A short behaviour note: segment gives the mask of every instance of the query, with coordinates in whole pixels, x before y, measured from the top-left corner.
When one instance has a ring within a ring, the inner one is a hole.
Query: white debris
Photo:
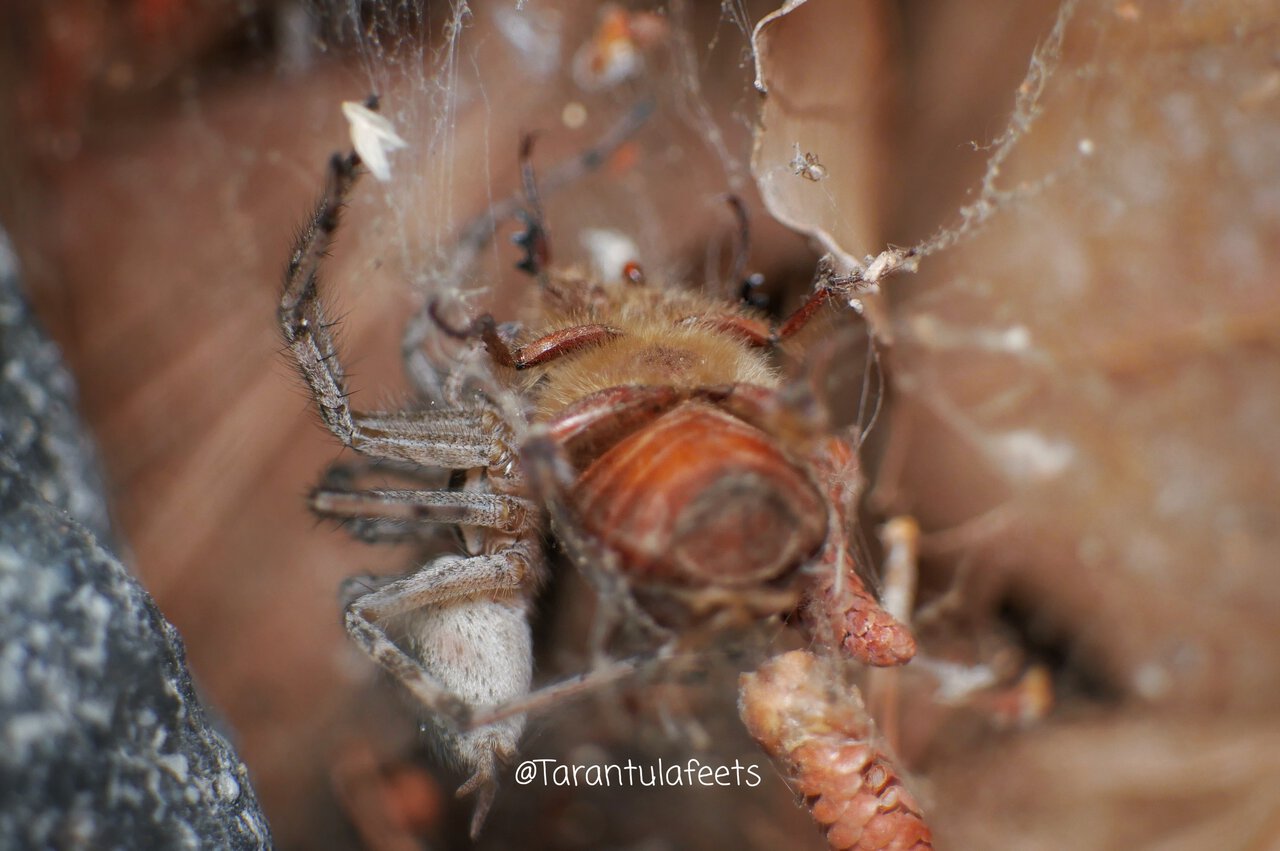
[[[617,230],[607,229],[586,229],[581,232],[580,243],[590,256],[594,270],[602,281],[613,282],[621,279],[626,264],[637,260],[639,256],[638,247],[630,237]]]
[[[494,21],[498,30],[521,55],[521,72],[527,72],[536,79],[547,78],[559,68],[561,49],[561,18],[544,10],[537,14],[523,13],[518,4],[515,10],[498,7],[494,13]]]
[[[389,152],[405,148],[409,145],[395,131],[388,119],[360,103],[348,101],[342,103],[342,110],[350,125],[352,145],[362,161],[379,181],[386,182],[390,180]]]
[[[1027,481],[1041,481],[1054,478],[1066,470],[1075,458],[1075,451],[1069,443],[1061,440],[1054,440],[1032,430],[1016,430],[989,438],[989,448],[1008,474],[1015,479]]]
[[[956,705],[961,703],[974,693],[995,685],[998,680],[994,670],[988,665],[980,664],[971,666],[950,661],[919,656],[914,662],[914,666],[925,669],[936,678],[938,685],[935,698],[938,702],[948,705]]]
[[[564,126],[570,129],[579,129],[586,124],[588,116],[588,112],[586,108],[582,103],[575,101],[571,101],[564,106],[562,110],[561,119]]]
[[[1169,672],[1162,666],[1154,663],[1140,665],[1134,673],[1133,682],[1134,687],[1141,696],[1149,700],[1157,700],[1167,695],[1173,686],[1173,679]]]

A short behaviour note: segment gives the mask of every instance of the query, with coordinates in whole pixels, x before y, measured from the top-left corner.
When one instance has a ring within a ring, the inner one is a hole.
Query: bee
[[[477,834],[494,799],[501,769],[515,758],[526,714],[625,676],[646,661],[670,657],[689,634],[797,612],[813,648],[873,665],[902,665],[916,652],[911,632],[881,607],[856,570],[853,540],[860,475],[854,441],[816,426],[789,394],[772,362],[773,350],[807,326],[825,306],[853,297],[863,280],[824,271],[807,301],[783,322],[773,325],[745,305],[653,282],[630,261],[611,278],[549,269],[527,142],[522,151],[526,194],[523,268],[538,280],[533,321],[500,326],[490,314],[458,322],[435,300],[427,308],[430,327],[467,343],[486,362],[477,370],[468,359],[421,384],[437,398],[403,411],[354,411],[316,277],[361,166],[357,153],[332,158],[326,188],[289,261],[279,315],[283,337],[328,429],[372,465],[428,480],[432,470],[453,471],[450,488],[363,489],[332,476],[311,495],[318,514],[351,522],[369,539],[404,536],[441,524],[458,529],[459,552],[433,557],[403,577],[360,589],[344,608],[349,637],[413,696],[450,757],[470,775],[458,792],[477,796],[471,831]],[[546,541],[551,538],[596,587],[605,610],[602,636],[624,627],[645,635],[651,648],[645,655],[602,664],[583,675],[534,690],[529,614],[549,573]]]

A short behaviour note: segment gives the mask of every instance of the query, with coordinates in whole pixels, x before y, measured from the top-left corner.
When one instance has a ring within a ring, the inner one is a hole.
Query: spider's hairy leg
[[[357,455],[332,464],[325,470],[321,480],[321,487],[351,491],[361,489],[363,482],[388,476],[407,479],[420,489],[440,489],[447,481],[447,473],[441,470],[435,470],[397,459],[383,459]]]
[[[471,409],[431,409],[422,411],[381,413],[357,413],[353,415],[356,428],[352,441],[348,445],[365,454],[385,459],[408,461],[423,467],[441,467],[447,469],[469,469],[489,466],[498,462],[505,449],[498,435],[497,415],[489,410]]]
[[[448,555],[432,560],[411,574],[358,597],[347,606],[345,621],[347,630],[358,645],[376,662],[394,676],[429,709],[444,715],[457,724],[467,724],[471,711],[389,638],[380,623],[391,617],[479,594],[524,593],[536,577],[536,563],[528,547],[516,545],[492,555],[466,556]]]
[[[444,524],[474,526],[512,533],[525,530],[536,510],[531,502],[514,496],[477,492],[374,489],[357,491],[322,486],[311,493],[311,509],[320,516],[343,520],[364,520],[394,522]]]
[[[514,716],[534,713],[614,684],[643,670],[669,660],[677,647],[673,641],[658,646],[649,652],[618,660],[606,662],[588,671],[565,678],[532,691],[526,695],[504,703],[473,709],[468,726],[482,727]]]
[[[345,156],[335,154],[331,160],[324,193],[313,215],[300,235],[288,264],[279,312],[282,333],[291,353],[314,396],[326,425],[348,444],[355,430],[343,383],[343,374],[332,335],[317,290],[317,275],[322,258],[328,250],[337,227],[340,213],[356,180],[359,158],[353,153]]]
[[[351,411],[337,347],[318,290],[319,266],[333,239],[342,209],[357,178],[358,156],[351,154],[332,158],[326,188],[317,209],[301,235],[288,264],[279,315],[283,337],[318,406],[323,421],[343,443],[372,457],[412,462],[423,466],[462,468],[487,466],[494,459],[493,430],[483,411],[435,410],[397,414],[362,414]]]

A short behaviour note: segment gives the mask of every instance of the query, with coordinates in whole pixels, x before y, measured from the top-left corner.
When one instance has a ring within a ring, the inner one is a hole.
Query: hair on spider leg
[[[347,577],[339,585],[338,594],[340,605],[344,609],[360,598],[379,589],[393,582],[397,578],[370,574],[365,575]]]

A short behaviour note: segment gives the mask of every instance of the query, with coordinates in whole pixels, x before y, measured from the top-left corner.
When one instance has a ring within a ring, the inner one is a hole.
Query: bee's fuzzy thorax
[[[767,354],[733,335],[696,318],[732,315],[738,310],[696,293],[658,286],[599,285],[584,279],[570,279],[560,284],[581,297],[570,301],[569,310],[548,311],[521,336],[523,342],[562,328],[592,323],[606,325],[621,332],[617,337],[529,372],[529,390],[536,398],[538,418],[546,419],[592,393],[612,387],[635,385],[664,385],[693,388],[741,383],[777,387],[777,376]]]

